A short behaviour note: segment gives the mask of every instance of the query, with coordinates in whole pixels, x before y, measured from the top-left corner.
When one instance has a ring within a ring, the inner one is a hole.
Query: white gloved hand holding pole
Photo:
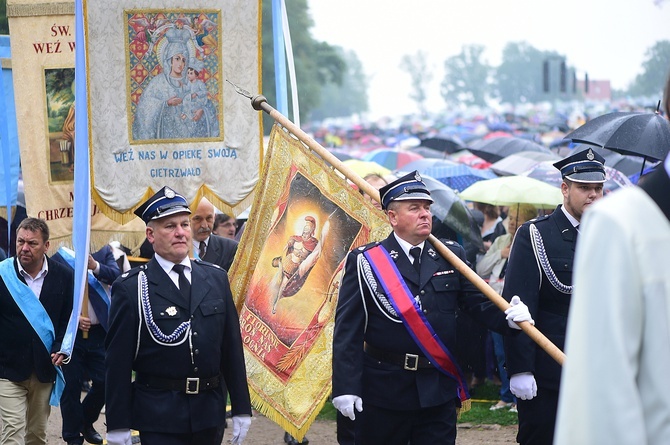
[[[522,400],[530,400],[537,395],[537,385],[533,374],[529,372],[513,374],[510,378],[510,391],[518,398]]]
[[[233,436],[231,442],[232,445],[238,445],[242,444],[244,439],[245,439],[251,424],[251,417],[248,415],[237,415],[232,417],[233,427]]]
[[[522,322],[527,321],[534,325],[534,321],[531,316],[527,306],[522,302],[518,296],[513,296],[510,302],[510,307],[505,310],[506,317],[508,324],[511,328],[519,330],[522,329],[516,324]]]
[[[362,404],[362,400],[360,397],[353,395],[342,395],[334,398],[332,402],[336,409],[344,415],[352,420],[355,420],[355,411],[362,412],[363,408]]]

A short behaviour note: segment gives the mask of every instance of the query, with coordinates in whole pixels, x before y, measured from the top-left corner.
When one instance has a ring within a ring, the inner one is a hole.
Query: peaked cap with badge
[[[432,202],[434,201],[430,196],[430,192],[420,176],[419,171],[415,171],[387,184],[379,189],[381,205],[383,210],[386,210],[388,205],[393,201],[414,200],[426,200]]]
[[[604,183],[606,180],[606,173],[604,168],[605,160],[601,155],[589,148],[566,158],[553,164],[561,173],[562,177],[574,182],[587,183]]]
[[[166,186],[165,186],[156,193],[133,212],[147,223],[151,221],[178,213],[191,213],[185,197]]]

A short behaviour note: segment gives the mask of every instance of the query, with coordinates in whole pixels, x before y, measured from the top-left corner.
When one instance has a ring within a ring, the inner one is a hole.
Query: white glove
[[[107,445],[132,445],[131,433],[130,429],[116,429],[118,430],[107,431]]]
[[[251,424],[251,417],[248,415],[238,415],[232,417],[233,427],[233,435],[231,443],[233,445],[237,445],[242,444],[243,440],[245,439]]]
[[[506,317],[508,324],[511,328],[520,330],[521,329],[516,323],[520,322],[527,321],[534,325],[534,320],[532,319],[527,306],[522,302],[518,296],[513,296],[510,302],[510,307],[505,310]]]
[[[537,385],[533,374],[529,372],[513,374],[510,378],[510,391],[518,398],[524,400],[530,400],[537,395]]]
[[[333,398],[332,402],[335,408],[345,416],[351,419],[351,420],[355,420],[355,414],[354,407],[358,412],[362,412],[363,408],[362,404],[362,400],[360,397],[353,395],[341,395]]]

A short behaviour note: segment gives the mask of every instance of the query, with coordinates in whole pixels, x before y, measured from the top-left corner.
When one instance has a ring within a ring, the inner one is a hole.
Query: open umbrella
[[[391,173],[392,171],[380,165],[375,162],[369,161],[365,161],[357,159],[350,159],[343,161],[344,166],[345,165],[355,172],[359,177],[364,177],[369,174],[377,174],[381,176],[385,176]]]
[[[563,202],[563,197],[560,189],[539,180],[523,176],[506,176],[498,178],[480,181],[475,183],[460,193],[459,196],[463,199],[476,202],[481,202],[496,205],[512,205],[518,203],[526,203],[531,204],[539,208],[552,208]]]
[[[497,137],[490,139],[484,139],[473,143],[468,149],[474,154],[492,163],[500,160],[512,154],[529,151],[551,153],[550,149],[527,139],[515,137]]]
[[[363,157],[363,160],[375,162],[391,170],[399,169],[408,163],[415,160],[421,159],[424,157],[416,153],[404,150],[392,149],[378,149],[370,152]]]
[[[421,155],[425,158],[444,159],[448,156],[448,152],[440,151],[432,148],[421,146],[410,148],[410,151]]]
[[[558,160],[561,158],[553,153],[535,152],[520,152],[508,156],[492,164],[490,169],[498,175],[505,176],[517,175],[532,168],[542,161],[553,160]]]
[[[641,156],[644,160],[642,168],[647,160],[657,161],[663,160],[670,150],[670,123],[660,115],[658,110],[654,113],[628,112],[615,112],[602,115],[587,122],[572,132],[566,135],[566,139],[598,146],[612,150],[625,155]]]
[[[421,140],[421,146],[430,148],[451,154],[461,150],[465,148],[466,144],[457,136],[434,136],[436,137],[431,137]]]
[[[416,170],[423,175],[426,175],[436,179],[454,190],[461,191],[475,182],[496,177],[495,173],[487,169],[476,169],[467,165],[455,163],[447,160],[431,159],[424,159],[412,162],[403,167],[403,170],[409,171]]]
[[[561,172],[553,166],[553,161],[543,161],[521,175],[540,180],[556,187],[560,187],[560,184],[563,182]],[[605,169],[607,180],[604,185],[604,193],[608,193],[621,187],[632,185],[632,183],[626,175],[619,171],[609,166],[605,165]]]

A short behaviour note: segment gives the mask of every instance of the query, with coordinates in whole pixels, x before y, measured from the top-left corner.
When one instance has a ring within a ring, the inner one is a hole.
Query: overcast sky
[[[372,117],[416,112],[416,104],[409,99],[410,76],[399,68],[401,56],[423,50],[427,52],[435,74],[429,108],[437,112],[445,106],[439,94],[439,84],[444,74],[444,60],[459,53],[464,44],[478,44],[486,46],[485,60],[493,65],[499,65],[503,48],[508,41],[525,41],[539,50],[555,51],[566,56],[568,65],[575,67],[579,78],[587,71],[590,79],[611,80],[613,88],[625,88],[639,72],[647,50],[659,40],[670,40],[670,0],[657,7],[652,0],[414,0],[307,0],[315,25],[311,33],[315,39],[356,51],[370,80],[369,99]]]

